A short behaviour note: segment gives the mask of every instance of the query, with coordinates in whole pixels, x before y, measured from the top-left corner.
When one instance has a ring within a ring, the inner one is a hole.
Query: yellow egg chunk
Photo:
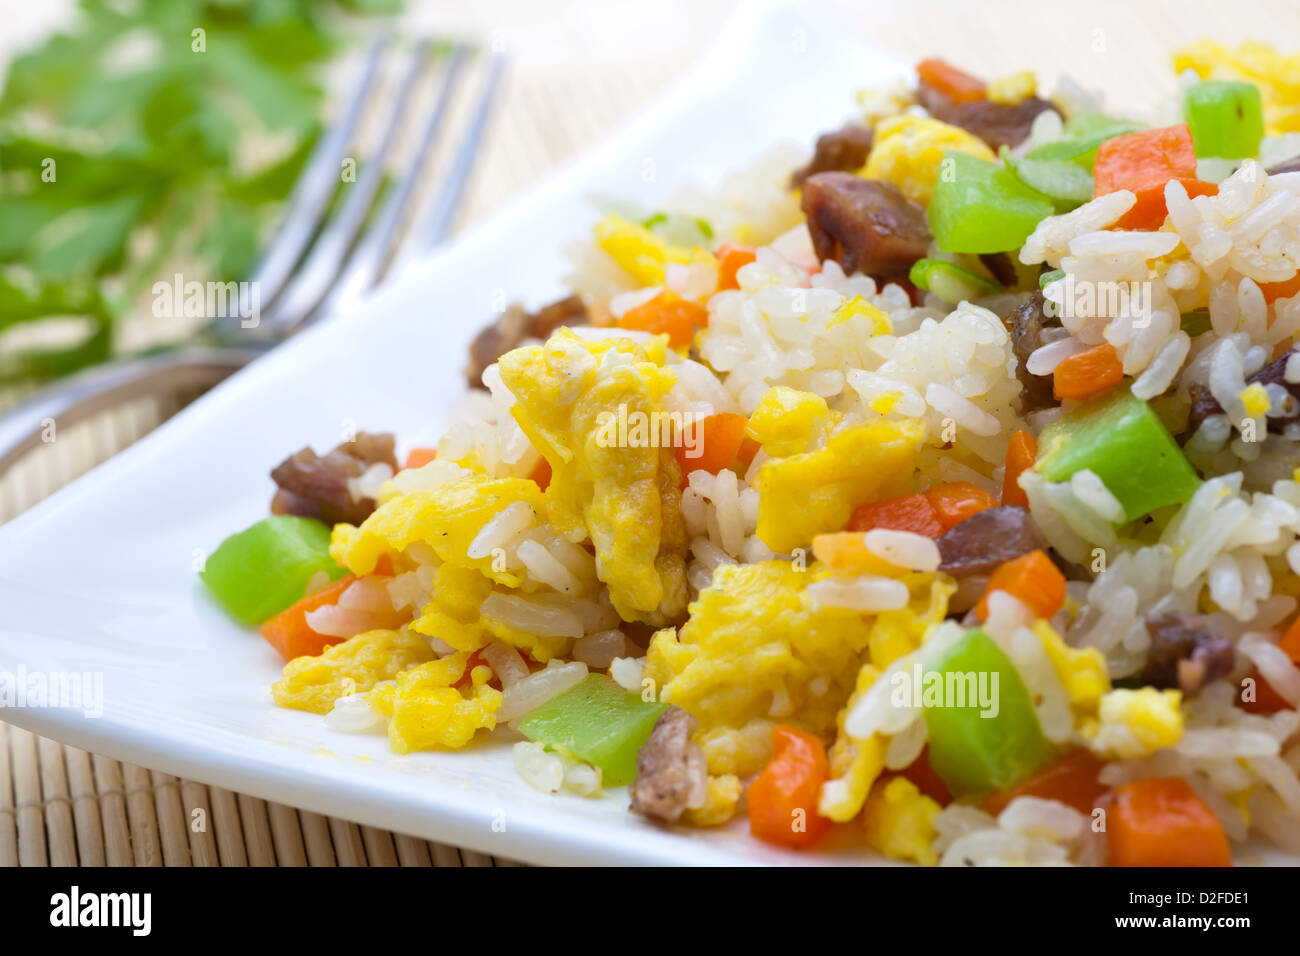
[[[992,79],[987,86],[987,98],[992,102],[1010,105],[1015,105],[1037,95],[1037,83],[1033,71],[1020,71],[1015,73]]]
[[[1180,707],[1182,696],[1180,691],[1144,687],[1136,689],[1114,689],[1103,695],[1099,703],[1097,722],[1084,730],[1091,749],[1108,759],[1134,759],[1150,755],[1160,749],[1175,745],[1184,735],[1184,718]]]
[[[595,229],[596,244],[641,286],[655,286],[664,284],[666,268],[669,263],[685,264],[692,261],[693,249],[671,245],[645,228],[616,215],[610,215],[597,222]]]
[[[822,434],[827,426],[829,410],[825,399],[812,393],[802,391],[785,386],[775,386],[764,393],[749,419],[748,433],[763,446],[764,452],[773,457],[785,457],[806,452],[814,439]]]
[[[551,466],[552,477],[545,496],[551,522],[558,532],[577,544],[589,539],[594,544],[598,577],[607,585],[613,606],[624,620],[660,625],[679,619],[687,602],[685,575],[686,532],[680,509],[680,470],[673,452],[674,434],[661,402],[676,378],[664,365],[662,340],[647,348],[630,339],[586,340],[562,328],[543,346],[522,347],[505,354],[498,362],[502,379],[517,401],[512,413],[522,429]]]
[[[685,821],[693,826],[700,827],[720,826],[735,815],[744,788],[738,777],[730,773],[719,776],[711,776],[707,778],[705,802],[701,807],[687,809],[685,813]]]
[[[522,478],[493,478],[468,471],[462,476],[428,491],[418,491],[396,497],[379,506],[357,529],[343,523],[334,528],[330,551],[336,561],[359,576],[371,573],[382,555],[397,555],[416,542],[427,544],[444,561],[463,568],[474,569],[508,587],[518,587],[522,582],[521,573],[499,569],[491,555],[471,559],[468,554],[471,543],[490,519],[514,502],[525,502],[544,520],[543,494],[535,482]]]
[[[447,657],[420,665],[397,675],[394,684],[380,686],[371,692],[369,698],[372,709],[389,718],[388,729],[390,748],[396,753],[435,749],[458,749],[466,746],[479,729],[492,730],[496,723],[495,714],[501,704],[503,694],[486,683],[492,676],[488,667],[475,667],[471,674],[470,684],[462,690],[454,686],[464,675],[469,653],[459,652]]]
[[[988,160],[997,159],[994,153],[984,142],[965,130],[929,117],[910,115],[903,115],[884,120],[876,127],[875,138],[867,163],[861,174],[867,178],[891,182],[908,197],[923,204],[929,203],[945,152],[957,152]]]
[[[789,554],[796,548],[809,546],[816,535],[844,530],[854,508],[861,504],[905,493],[925,431],[923,423],[916,419],[880,420],[847,427],[830,437],[824,447],[815,451],[770,461],[760,467],[755,484],[760,494],[756,535],[774,552]]]
[[[923,865],[932,866],[938,863],[938,856],[932,847],[936,834],[934,820],[941,808],[937,802],[921,793],[915,784],[903,777],[895,777],[884,785],[874,788],[864,810],[867,844],[884,855],[901,860],[912,860]]]
[[[297,657],[285,665],[282,679],[271,686],[273,699],[280,706],[323,714],[328,713],[338,698],[368,691],[378,682],[392,679],[411,666],[429,661],[435,656],[426,638],[402,629],[367,631],[326,649],[322,655]]]
[[[1101,698],[1112,689],[1104,656],[1095,648],[1075,648],[1066,644],[1046,621],[1039,619],[1033,628],[1069,698],[1077,730],[1087,718],[1096,716]]]

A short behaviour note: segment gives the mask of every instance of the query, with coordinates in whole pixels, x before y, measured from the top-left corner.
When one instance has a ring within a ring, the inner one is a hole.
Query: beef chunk
[[[818,138],[813,156],[808,164],[792,173],[790,184],[792,188],[801,187],[807,178],[818,173],[833,171],[853,172],[864,166],[871,150],[874,134],[870,128],[856,123],[849,123],[839,129],[823,134]]]
[[[1141,676],[1146,684],[1163,689],[1180,689],[1187,695],[1194,694],[1211,681],[1224,677],[1232,671],[1235,657],[1232,645],[1208,624],[1207,619],[1199,615],[1172,612],[1146,617],[1145,625],[1151,639],[1146,666]]]
[[[981,139],[995,151],[1003,145],[1015,147],[1027,138],[1036,117],[1045,110],[1056,109],[1050,102],[1036,97],[1030,97],[1015,104],[996,103],[990,100],[956,103],[940,91],[923,82],[918,85],[916,93],[918,102],[936,119],[964,129]]]
[[[680,707],[670,706],[657,720],[651,735],[641,747],[637,757],[637,775],[630,788],[631,808],[634,812],[668,823],[676,822],[690,804],[703,795],[700,788],[707,775],[702,750],[690,740],[699,722]]]
[[[924,256],[931,238],[924,208],[906,196],[890,183],[866,180],[846,172],[825,172],[811,176],[805,182],[801,201],[819,260],[836,259],[847,274],[859,272],[881,278],[906,272],[916,260]]]
[[[529,338],[545,339],[560,326],[586,325],[588,320],[587,307],[579,295],[572,295],[545,306],[534,312],[528,312],[514,303],[494,322],[483,329],[471,343],[469,364],[466,369],[466,379],[471,388],[483,388],[481,373],[501,356]]]
[[[981,511],[960,522],[937,539],[941,560],[940,570],[956,578],[988,574],[1005,562],[1046,546],[1027,509],[1013,504]]]
[[[1044,343],[1042,334],[1044,329],[1059,325],[1059,319],[1047,315],[1045,309],[1046,300],[1041,291],[1036,291],[1031,298],[1016,310],[1011,317],[1010,329],[1013,351],[1017,361],[1016,374],[1023,387],[1022,398],[1026,411],[1047,406],[1053,403],[1052,376],[1037,376],[1029,373],[1026,366],[1029,356]]]
[[[272,514],[289,514],[320,519],[329,524],[342,523],[359,524],[375,510],[376,502],[371,498],[354,499],[348,487],[348,479],[360,476],[372,464],[383,463],[397,471],[393,434],[358,433],[354,440],[342,443],[325,455],[320,457],[309,447],[303,448],[276,466],[270,474],[279,489],[271,503]]]

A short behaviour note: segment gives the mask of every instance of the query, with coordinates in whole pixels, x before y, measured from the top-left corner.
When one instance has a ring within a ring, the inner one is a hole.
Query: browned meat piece
[[[276,466],[270,474],[279,488],[271,503],[272,514],[290,514],[319,519],[329,524],[342,523],[359,524],[375,510],[376,502],[371,498],[354,499],[348,488],[348,479],[359,476],[372,464],[383,463],[397,470],[394,448],[394,436],[388,433],[376,434],[361,432],[354,440],[342,443],[324,456],[319,456],[309,447],[303,448]]]
[[[915,261],[924,256],[931,238],[924,208],[889,183],[867,180],[846,172],[825,172],[811,176],[805,181],[802,196],[802,209],[806,215],[815,250],[820,260],[836,259],[847,274],[859,272],[878,277],[887,277],[905,273]]]
[[[1289,359],[1295,350],[1291,350],[1261,368],[1246,379],[1247,384],[1276,384],[1286,389],[1290,397],[1289,406],[1276,410],[1278,414],[1268,416],[1268,428],[1273,431],[1280,431],[1283,426],[1300,418],[1300,383],[1291,383],[1285,380],[1286,367]],[[1194,384],[1189,390],[1192,403],[1190,420],[1193,427],[1200,424],[1206,417],[1223,413],[1223,408],[1206,387]]]
[[[865,165],[873,143],[874,134],[870,128],[856,123],[849,123],[839,129],[823,134],[818,138],[813,156],[809,163],[792,174],[790,184],[792,188],[801,187],[806,179],[815,174],[830,171],[856,171]]]
[[[1009,254],[1005,252],[982,254],[978,257],[981,262],[989,271],[997,283],[1004,287],[1009,288],[1017,285],[1018,277],[1015,266]]]
[[[936,539],[941,557],[940,571],[957,578],[988,574],[1005,562],[1046,546],[1027,509],[1012,504],[981,511],[962,521]]]
[[[1266,171],[1269,175],[1273,175],[1294,172],[1300,172],[1300,155],[1298,155],[1268,168]]]
[[[501,356],[529,338],[544,339],[561,326],[585,325],[588,321],[587,308],[580,296],[572,295],[543,307],[535,312],[528,312],[516,304],[510,305],[499,319],[486,327],[476,336],[470,347],[470,360],[466,370],[467,382],[471,388],[484,388],[481,379],[483,371]]]
[[[1013,313],[1010,323],[1010,332],[1014,354],[1017,360],[1016,374],[1023,387],[1022,400],[1025,412],[1053,404],[1052,378],[1048,376],[1036,376],[1029,373],[1026,366],[1029,356],[1043,344],[1042,332],[1046,328],[1059,325],[1059,319],[1047,315],[1045,311],[1046,300],[1041,291],[1036,291],[1031,298]]]
[[[1015,147],[1027,138],[1035,118],[1043,111],[1056,108],[1049,102],[1034,96],[1013,105],[984,100],[964,103],[955,103],[940,91],[923,82],[918,84],[916,94],[918,102],[936,119],[964,129],[981,139],[996,151],[1003,145]]]
[[[637,775],[629,789],[632,811],[668,823],[676,822],[687,807],[704,773],[702,752],[690,739],[699,725],[695,718],[679,707],[670,706],[657,720],[651,735],[641,747],[637,757]]]
[[[1190,696],[1212,681],[1225,676],[1233,670],[1235,659],[1233,645],[1209,625],[1207,619],[1199,615],[1171,612],[1147,617],[1144,622],[1151,640],[1146,666],[1140,678],[1148,685],[1163,689],[1178,688]]]

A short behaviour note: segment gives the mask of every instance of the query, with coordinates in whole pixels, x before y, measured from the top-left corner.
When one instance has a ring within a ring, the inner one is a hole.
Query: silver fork
[[[411,99],[431,61],[432,43],[416,43],[384,120],[375,151],[354,182],[348,184],[338,211],[325,222],[349,146],[370,102],[391,37],[380,34],[368,49],[359,81],[349,93],[337,120],[315,147],[289,197],[281,225],[241,290],[233,317],[214,317],[188,342],[111,361],[55,383],[0,414],[0,474],[38,443],[52,421],[59,428],[136,396],[161,389],[209,388],[320,318],[344,313],[385,276],[401,243],[398,233],[419,177],[445,123],[451,101],[473,51],[461,43],[445,49],[446,69],[432,109],[419,128],[412,156],[382,203],[377,202],[385,169],[382,160],[409,116]],[[404,259],[427,252],[446,237],[470,176],[505,64],[501,54],[491,53],[479,92],[446,173],[424,214],[405,241]],[[239,318],[260,312],[254,327]]]

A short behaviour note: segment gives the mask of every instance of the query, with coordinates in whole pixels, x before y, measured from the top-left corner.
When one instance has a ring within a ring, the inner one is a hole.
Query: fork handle
[[[192,347],[112,361],[89,369],[42,389],[0,415],[0,473],[5,472],[21,456],[39,443],[56,440],[58,429],[136,395],[167,388],[211,387],[264,353],[265,349]]]

